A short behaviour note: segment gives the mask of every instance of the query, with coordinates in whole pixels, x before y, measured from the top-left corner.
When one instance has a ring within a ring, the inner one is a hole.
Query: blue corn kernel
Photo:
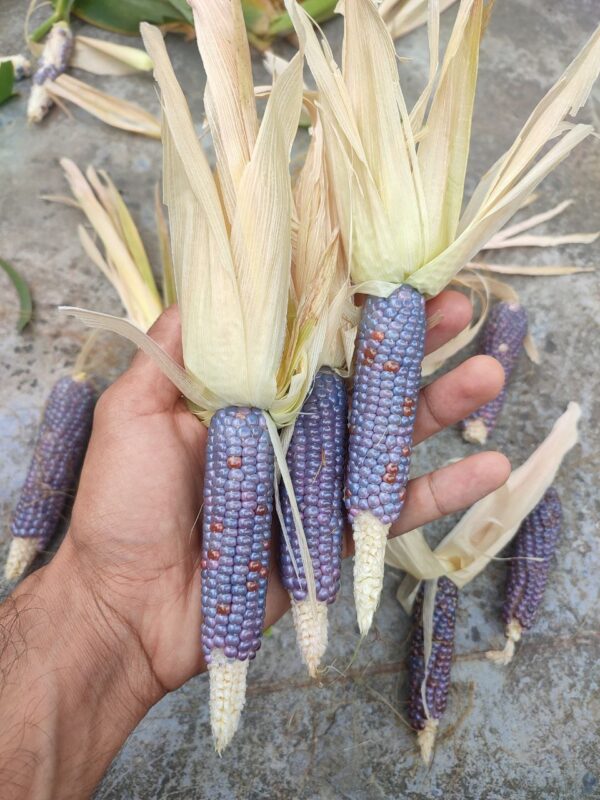
[[[55,534],[60,524],[67,499],[74,490],[91,431],[96,394],[90,381],[64,377],[55,384],[49,396],[43,416],[29,468],[11,523],[11,534],[16,537],[33,538],[37,540],[39,549],[43,549]]]
[[[481,343],[480,353],[497,358],[504,370],[504,384],[502,390],[498,396],[483,406],[462,422],[463,436],[469,442],[484,444],[495,426],[506,399],[508,381],[522,351],[528,327],[527,314],[525,308],[518,303],[500,302],[493,307],[485,326]]]
[[[540,608],[562,527],[562,508],[559,496],[554,488],[550,488],[536,507],[525,519],[515,537],[513,547],[513,559],[509,562],[503,618],[506,625],[516,620],[523,629],[531,629]]]
[[[202,569],[202,611],[204,619],[215,617],[220,621],[216,626],[202,627],[202,645],[209,663],[215,648],[224,648],[224,655],[230,659],[244,660],[256,652],[264,621],[267,579],[269,564],[269,548],[264,545],[270,541],[273,498],[274,456],[264,416],[259,409],[230,407],[218,411],[212,418],[207,444],[204,498]],[[260,559],[252,559],[252,552],[260,552]],[[224,507],[220,500],[224,495],[227,499]],[[260,457],[261,469],[257,466]]]
[[[386,526],[398,520],[404,501],[409,471],[414,421],[416,412],[426,327],[425,302],[421,294],[409,286],[401,286],[386,298],[369,296],[364,305],[357,339],[354,379],[349,421],[349,444],[346,493],[346,507],[351,520],[367,508]],[[360,493],[361,489],[368,489],[366,502]],[[391,488],[382,490],[383,482]]]
[[[425,668],[423,619],[424,585],[420,588],[413,609],[413,626],[408,663],[408,684],[409,688],[408,707],[408,714],[411,725],[417,731],[424,730],[428,720],[439,720],[446,708],[449,690],[451,665],[453,654],[456,616],[458,601],[458,589],[452,581],[445,577],[439,577],[434,605],[433,622],[432,649],[427,668],[427,676]],[[423,705],[422,688],[424,680],[427,711]]]
[[[294,431],[287,454],[287,462],[315,574],[317,599],[330,604],[335,600],[339,587],[344,522],[343,507],[343,482],[347,435],[347,401],[345,384],[342,378],[329,369],[321,369],[317,374],[312,388],[295,423]],[[280,554],[280,566],[283,584],[296,601],[304,600],[309,593],[303,567],[298,538],[288,494],[282,484],[281,491],[281,503],[289,539],[298,570],[297,576],[286,543],[282,542]],[[334,571],[339,575],[335,580],[321,578],[326,568],[331,576]]]

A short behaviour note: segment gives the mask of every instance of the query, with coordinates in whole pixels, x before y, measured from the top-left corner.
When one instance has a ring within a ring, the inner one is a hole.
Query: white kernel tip
[[[486,658],[499,666],[505,666],[511,663],[515,653],[515,646],[521,639],[523,629],[520,623],[516,620],[511,620],[506,627],[505,631],[506,641],[504,648],[501,650],[492,650],[486,652]]]
[[[35,537],[13,537],[10,546],[4,571],[5,579],[12,582],[20,578],[34,561],[38,553],[39,540]]]
[[[362,637],[367,634],[371,626],[374,614],[378,606],[383,585],[385,552],[390,525],[383,524],[372,512],[366,511],[358,514],[353,523],[353,537],[355,546],[354,567],[354,594],[358,625]]]
[[[418,732],[417,739],[420,750],[422,760],[426,766],[430,764],[433,756],[434,748],[438,725],[438,720],[432,719],[427,719],[427,720],[424,728]]]
[[[302,658],[308,669],[310,676],[314,678],[318,675],[318,669],[327,647],[328,635],[328,609],[326,603],[318,602],[313,605],[309,599],[298,602],[292,599],[292,613],[298,645]]]
[[[463,439],[467,442],[475,444],[485,444],[488,436],[488,430],[484,421],[480,418],[475,418],[477,419],[468,420],[465,424],[463,432]]]
[[[238,727],[246,696],[246,679],[249,664],[248,660],[243,661],[227,658],[222,649],[215,649],[212,654],[212,658],[208,667],[210,683],[210,714],[212,733],[216,751],[220,755],[231,741]]]

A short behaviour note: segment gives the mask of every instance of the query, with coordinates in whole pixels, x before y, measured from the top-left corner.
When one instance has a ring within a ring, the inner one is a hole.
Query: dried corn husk
[[[48,82],[45,86],[52,99],[71,102],[111,126],[127,131],[160,140],[161,134],[159,121],[154,116],[137,105],[105,93],[67,74],[61,74],[56,80]]]
[[[113,42],[80,35],[76,35],[74,41],[74,48],[69,65],[99,75],[105,75],[120,76],[134,74],[138,72],[149,72],[152,68],[152,61],[144,50],[137,48],[118,44]]]
[[[78,206],[85,215],[102,242],[104,249],[104,256],[84,227],[79,225],[79,238],[86,253],[116,289],[131,321],[144,331],[152,325],[162,311],[162,303],[145,249],[136,226],[126,205],[111,179],[104,170],[98,173],[90,166],[87,171],[87,180],[72,160],[64,158],[60,161]]]
[[[171,245],[168,227],[164,214],[160,196],[159,186],[157,183],[155,194],[155,216],[161,256],[162,272],[162,283],[163,301],[165,308],[177,302],[177,297],[175,279],[174,266],[171,253]]]
[[[479,43],[488,18],[481,0],[462,0],[424,123],[417,145],[399,83],[393,43],[370,0],[347,0],[344,6],[345,32],[343,75],[336,67],[328,44],[319,42],[306,13],[292,0],[285,1],[318,86],[341,230],[354,281],[387,281],[391,288],[405,281],[427,295],[436,295],[492,237],[532,193],[536,186],[575,146],[592,132],[591,126],[564,124],[565,117],[576,112],[587,98],[600,68],[600,28],[534,111],[510,149],[481,181],[465,211],[461,216],[472,109],[476,83]],[[540,155],[547,142],[551,148]]]
[[[427,377],[443,367],[446,362],[475,339],[481,328],[489,310],[491,298],[504,301],[521,303],[518,294],[511,286],[499,280],[491,278],[489,273],[538,277],[569,275],[594,271],[592,267],[583,267],[560,264],[554,265],[519,265],[493,264],[483,261],[469,262],[453,281],[453,285],[470,289],[472,301],[478,300],[478,314],[468,327],[440,348],[426,356],[423,362],[423,375]],[[484,246],[483,250],[499,250],[520,238],[519,234],[554,218],[563,212],[572,204],[573,200],[566,200],[551,209],[526,218],[503,228]],[[596,240],[598,234],[570,234],[540,237],[536,237],[537,245],[543,248],[572,242],[591,243]],[[540,354],[530,331],[525,339],[525,349],[528,356],[535,364],[540,363]],[[521,208],[531,204],[537,198],[531,197],[525,200]]]
[[[433,551],[429,546],[422,532],[418,529],[391,540],[387,546],[386,563],[408,573],[400,585],[397,598],[407,612],[411,609],[413,600],[420,581],[433,579],[446,574],[460,589],[478,575],[512,539],[523,520],[537,504],[553,481],[565,455],[578,441],[577,424],[582,412],[577,403],[571,402],[563,415],[558,419],[549,435],[523,464],[512,472],[506,484],[476,503]]]
[[[379,12],[387,26],[391,36],[395,39],[399,38],[409,33],[413,30],[427,23],[428,15],[428,10],[435,6],[439,6],[438,14],[453,5],[456,0],[429,0],[429,4],[426,0],[384,0],[379,7]]]

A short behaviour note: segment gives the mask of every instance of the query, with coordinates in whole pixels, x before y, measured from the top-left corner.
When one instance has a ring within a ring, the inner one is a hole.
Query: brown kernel
[[[256,515],[261,516],[262,516],[266,515],[268,510],[266,505],[262,504],[258,504],[256,508]]]
[[[227,615],[230,613],[231,609],[230,605],[223,603],[221,603],[216,605],[216,610],[218,614]]]
[[[203,558],[200,562],[201,569],[203,569],[203,570],[207,568],[207,560]]]
[[[383,370],[389,372],[393,373],[397,373],[400,369],[400,365],[397,361],[391,360],[387,360],[383,366]]]
[[[260,568],[260,577],[263,578],[267,578],[269,573],[268,567],[264,566]]]
[[[392,462],[391,462],[386,465],[386,472],[393,474],[397,474],[398,470],[398,465]]]
[[[383,341],[385,339],[385,335],[384,332],[380,331],[375,331],[371,334],[371,338],[376,341],[379,342]]]
[[[209,549],[207,555],[209,560],[218,560],[220,556],[220,551],[215,549],[211,549],[210,551]]]
[[[230,468],[240,468],[242,465],[242,461],[241,457],[237,456],[231,456],[227,458],[227,466]]]
[[[258,590],[259,586],[258,582],[254,581],[247,581],[246,586],[247,590],[251,592],[256,591]]]
[[[222,532],[224,528],[223,523],[220,521],[215,521],[211,522],[210,527],[211,532]]]
[[[397,478],[397,474],[395,473],[390,473],[386,472],[383,477],[383,481],[389,484],[391,484],[395,482]]]
[[[363,350],[363,355],[364,353],[365,358],[371,360],[375,358],[376,354],[376,350],[372,347],[366,346]]]
[[[409,456],[411,452],[411,448],[408,446],[404,446],[401,451],[402,456],[407,457]]]
[[[402,501],[405,499],[406,495],[406,488],[403,487],[399,492],[398,495],[400,501]]]
[[[248,564],[249,570],[252,572],[257,572],[259,571],[261,567],[261,563],[260,562],[255,560],[251,560]]]

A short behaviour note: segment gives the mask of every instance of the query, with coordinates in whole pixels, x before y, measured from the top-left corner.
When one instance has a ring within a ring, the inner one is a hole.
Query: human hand
[[[129,370],[101,396],[73,513],[71,528],[56,558],[80,574],[109,618],[115,616],[128,625],[148,664],[158,693],[175,689],[204,667],[200,646],[200,524],[206,429],[188,410],[178,391],[147,356],[138,352]],[[510,472],[507,460],[499,453],[483,453],[411,481],[401,519],[391,532],[396,535],[468,506],[503,483]],[[421,390],[415,429],[415,444],[463,418],[502,389],[503,369],[492,359],[478,355]],[[428,315],[441,315],[442,321],[428,332],[426,351],[434,350],[462,329],[469,319],[470,305],[463,295],[448,291],[428,303]],[[169,309],[153,327],[151,334],[175,360],[181,362],[181,338],[177,309]],[[277,564],[271,564],[266,622],[269,626],[288,609],[289,599],[279,580]],[[345,545],[348,554],[352,548],[350,534]]]
[[[0,731],[0,788],[0,797],[87,797],[130,732],[154,703],[204,668],[201,652],[200,525],[206,429],[188,410],[178,391],[147,356],[138,352],[130,368],[100,397],[68,533],[52,562],[27,578],[0,608],[0,715],[6,723]],[[401,518],[391,531],[394,536],[470,505],[505,482],[511,467],[499,453],[481,453],[410,481]],[[494,359],[478,355],[421,390],[414,439],[415,445],[460,420],[501,391],[503,370]],[[426,351],[431,353],[466,326],[472,309],[464,296],[448,290],[428,303],[428,315],[442,318],[427,334]],[[149,333],[175,359],[181,363],[181,336],[178,312],[173,308],[164,313]],[[276,564],[271,564],[265,625],[272,625],[289,607],[288,595],[281,585]],[[349,530],[345,542],[346,555],[353,549]]]

